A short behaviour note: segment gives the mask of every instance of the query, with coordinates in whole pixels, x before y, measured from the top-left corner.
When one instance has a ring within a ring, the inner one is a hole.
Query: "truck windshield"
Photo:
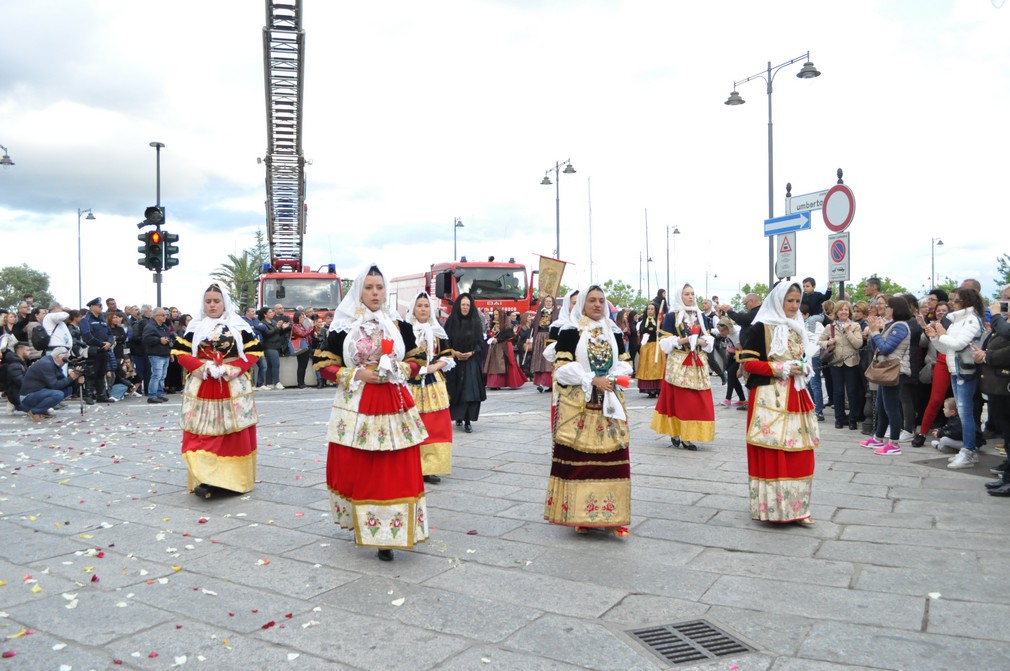
[[[262,304],[271,307],[279,303],[283,305],[286,311],[294,310],[298,306],[311,307],[317,310],[333,310],[340,303],[341,297],[339,280],[334,278],[268,278],[263,280],[263,293]]]
[[[524,268],[504,267],[468,267],[455,269],[458,293],[470,292],[475,298],[484,299],[521,299],[526,296],[527,288],[526,273]]]

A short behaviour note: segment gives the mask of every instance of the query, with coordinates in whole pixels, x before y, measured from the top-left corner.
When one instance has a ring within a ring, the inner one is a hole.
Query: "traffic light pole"
[[[166,145],[156,141],[149,144],[156,149],[156,207],[160,208],[161,204],[160,199],[160,150]],[[163,307],[162,300],[162,272],[163,262],[155,272],[154,281],[157,285],[156,290],[156,297],[157,307]],[[160,238],[161,230],[160,222],[155,226]]]

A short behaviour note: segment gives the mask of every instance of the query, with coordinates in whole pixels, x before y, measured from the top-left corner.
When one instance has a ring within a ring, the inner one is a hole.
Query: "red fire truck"
[[[464,257],[459,261],[445,262],[432,264],[429,271],[392,278],[389,284],[388,299],[401,315],[406,316],[415,297],[422,291],[427,291],[432,297],[436,316],[441,322],[447,317],[456,298],[462,293],[469,293],[478,309],[499,307],[511,312],[523,312],[534,308],[537,301],[533,295],[533,285],[537,271],[532,272],[533,277],[528,277],[526,266],[511,259],[507,262],[498,262],[491,256],[487,262],[470,262]]]

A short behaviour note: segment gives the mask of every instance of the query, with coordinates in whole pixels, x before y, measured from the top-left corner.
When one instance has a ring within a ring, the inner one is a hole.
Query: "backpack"
[[[38,324],[31,330],[29,338],[32,348],[41,352],[45,352],[49,345],[50,335],[42,324]]]

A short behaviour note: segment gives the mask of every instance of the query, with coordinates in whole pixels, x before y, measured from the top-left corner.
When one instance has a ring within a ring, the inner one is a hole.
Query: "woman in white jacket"
[[[961,287],[953,294],[951,301],[955,310],[947,315],[951,323],[949,329],[938,321],[927,325],[924,332],[934,343],[938,351],[945,355],[951,378],[951,383],[963,432],[963,445],[959,452],[947,466],[951,469],[969,469],[978,463],[978,450],[976,440],[977,429],[974,417],[974,397],[977,384],[977,369],[973,360],[974,351],[978,350],[985,330],[983,322],[984,308],[979,292],[973,289]]]

